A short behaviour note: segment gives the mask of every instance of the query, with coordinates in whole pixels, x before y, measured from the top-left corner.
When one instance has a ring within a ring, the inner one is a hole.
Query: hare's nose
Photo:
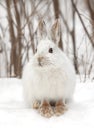
[[[43,59],[43,57],[38,57],[38,62],[41,62]]]

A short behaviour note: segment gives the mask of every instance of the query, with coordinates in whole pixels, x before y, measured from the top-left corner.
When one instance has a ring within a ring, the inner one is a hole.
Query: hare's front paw
[[[58,102],[57,100],[54,110],[54,112],[56,116],[59,116],[65,113],[66,110],[67,112],[67,108],[65,104],[60,100]]]
[[[40,106],[40,102],[37,100],[36,99],[33,103],[33,107],[34,109],[38,109]]]
[[[44,101],[43,102],[40,107],[39,109],[39,113],[43,116],[49,118],[54,114],[53,110],[50,104],[48,103],[50,102]]]

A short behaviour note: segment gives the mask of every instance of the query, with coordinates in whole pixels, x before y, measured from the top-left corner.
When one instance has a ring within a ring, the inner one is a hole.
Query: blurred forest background
[[[38,23],[41,19],[45,19],[46,24],[50,26],[56,18],[60,18],[61,26],[61,36],[59,44],[59,46],[67,55],[72,61],[76,72],[79,76],[84,75],[84,81],[86,78],[86,76],[94,78],[94,24],[94,0],[1,0],[0,3],[0,77],[16,77],[21,78],[23,68],[25,64],[32,56],[35,53],[37,44],[37,27]]]

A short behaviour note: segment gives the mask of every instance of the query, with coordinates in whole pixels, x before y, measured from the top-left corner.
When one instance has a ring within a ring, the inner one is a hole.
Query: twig
[[[80,14],[76,6],[75,7],[75,2],[74,4],[73,0],[71,0],[73,6],[81,22],[85,32],[86,32],[87,35],[91,43],[93,48],[94,48],[94,43],[89,34],[87,29],[86,28],[82,18],[80,15]]]
[[[66,20],[65,19],[61,11],[60,10],[60,14],[66,27],[68,32],[71,34],[71,32]]]

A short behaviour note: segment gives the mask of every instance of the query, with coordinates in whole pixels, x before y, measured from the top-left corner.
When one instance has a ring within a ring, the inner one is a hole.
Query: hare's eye
[[[49,48],[49,53],[53,53],[53,49],[51,48]]]

